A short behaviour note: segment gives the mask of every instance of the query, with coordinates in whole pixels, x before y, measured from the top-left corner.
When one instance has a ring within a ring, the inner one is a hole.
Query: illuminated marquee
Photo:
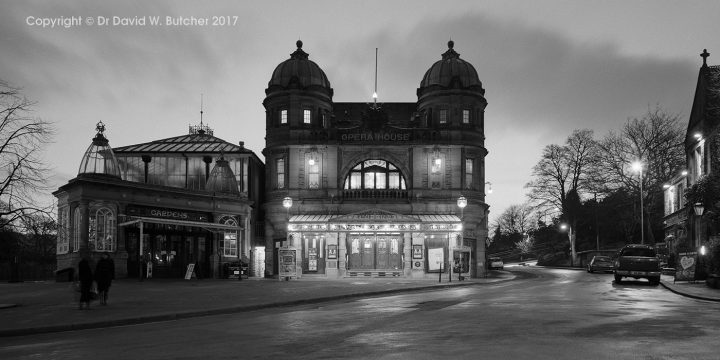
[[[397,224],[381,223],[341,223],[335,224],[299,223],[288,224],[288,231],[299,231],[303,232],[322,231],[336,231],[338,232],[351,231],[355,232],[360,231],[377,231],[400,232],[412,231],[435,232],[451,232],[462,231],[462,224],[460,223],[421,224],[417,223],[401,223]]]

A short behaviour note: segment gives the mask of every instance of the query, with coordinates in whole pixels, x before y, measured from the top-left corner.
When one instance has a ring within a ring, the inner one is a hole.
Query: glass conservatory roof
[[[251,153],[251,151],[241,146],[230,143],[208,134],[191,134],[157,140],[145,143],[114,148],[115,153],[155,153],[157,152],[170,153]]]

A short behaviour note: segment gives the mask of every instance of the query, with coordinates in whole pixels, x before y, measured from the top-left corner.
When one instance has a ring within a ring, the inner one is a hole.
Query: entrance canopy
[[[295,215],[290,218],[287,231],[322,231],[345,232],[370,231],[386,231],[390,232],[407,231],[437,232],[462,231],[462,220],[455,215],[447,214],[407,215],[394,213],[378,209],[373,209],[356,213],[341,215],[322,214],[318,215]]]
[[[243,227],[239,226],[216,223],[193,221],[147,217],[130,217],[128,221],[118,224],[118,226],[126,226],[142,222],[145,223],[151,223],[195,227],[202,228],[211,231],[227,231],[229,230],[234,231],[243,230]]]

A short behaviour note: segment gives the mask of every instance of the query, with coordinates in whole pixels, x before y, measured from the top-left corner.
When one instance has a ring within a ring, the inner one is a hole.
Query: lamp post
[[[644,217],[643,194],[643,172],[642,174],[643,163],[639,160],[632,163],[632,168],[639,173],[639,177],[640,199],[640,213],[641,235],[641,244],[644,244]]]
[[[286,208],[286,231],[288,230],[289,226],[289,211],[292,206],[293,202],[292,198],[288,196],[284,198],[282,202],[283,207]]]
[[[486,182],[484,183],[486,186],[486,192],[487,194],[491,194],[493,190],[492,191],[492,186],[491,182]]]
[[[567,230],[569,235],[571,250],[571,266],[574,266],[575,259],[576,255],[575,250],[575,244],[572,226],[568,224],[563,223],[561,224],[560,225],[560,229],[564,231]]]
[[[464,209],[467,205],[467,199],[463,196],[461,195],[457,200],[457,206],[460,208],[461,212],[461,222],[463,218],[463,213]]]
[[[289,210],[292,206],[293,205],[293,201],[291,197],[288,196],[283,199],[282,204],[286,209],[286,220],[289,220]]]

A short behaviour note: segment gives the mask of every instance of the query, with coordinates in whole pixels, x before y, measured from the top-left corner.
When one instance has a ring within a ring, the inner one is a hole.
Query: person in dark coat
[[[87,257],[83,257],[78,265],[78,275],[80,283],[80,292],[79,309],[83,309],[83,304],[85,304],[88,310],[90,306],[90,302],[92,299],[91,294],[91,290],[93,282],[93,276],[91,268]]]
[[[100,300],[102,305],[107,305],[108,294],[112,281],[115,276],[115,268],[113,260],[110,258],[108,253],[103,253],[102,258],[98,261],[95,272],[95,279],[97,283],[97,288],[99,295]]]

